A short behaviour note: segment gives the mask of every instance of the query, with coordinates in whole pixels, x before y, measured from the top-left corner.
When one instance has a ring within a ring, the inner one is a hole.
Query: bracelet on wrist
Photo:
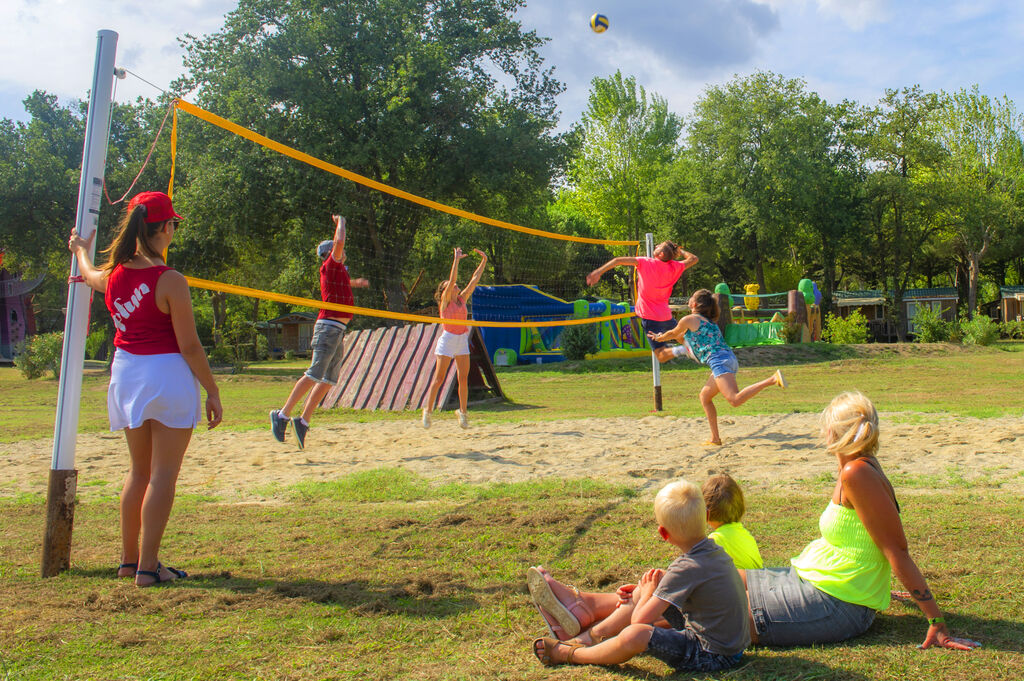
[[[933,626],[941,624],[945,624],[945,619],[941,616],[933,618],[926,618],[930,626]]]

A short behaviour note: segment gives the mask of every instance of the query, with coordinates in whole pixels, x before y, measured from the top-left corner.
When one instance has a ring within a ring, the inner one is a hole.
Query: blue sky
[[[1024,30],[1024,3],[1011,0],[529,0],[518,16],[524,25],[551,39],[541,52],[567,87],[559,101],[563,128],[577,120],[586,103],[591,78],[621,70],[649,90],[667,98],[671,110],[686,116],[705,88],[760,69],[806,80],[809,88],[829,100],[852,99],[866,104],[875,102],[886,88],[920,84],[927,90],[956,90],[977,83],[985,94],[1008,97],[1024,110],[1024,52],[1019,47]],[[235,6],[234,0],[178,0],[161,4],[143,0],[5,0],[0,7],[0,22],[9,27],[0,48],[0,117],[25,120],[21,100],[34,89],[44,89],[64,100],[84,97],[91,81],[97,30],[107,28],[120,32],[117,63],[163,87],[183,71],[177,36],[217,31],[225,13]],[[118,83],[118,100],[155,95],[155,89],[131,77]],[[610,29],[601,35],[589,31],[589,16],[598,11],[609,17]]]

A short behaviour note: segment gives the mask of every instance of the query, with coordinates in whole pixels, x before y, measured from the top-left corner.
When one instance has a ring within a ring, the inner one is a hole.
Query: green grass
[[[84,501],[77,509],[72,570],[45,581],[36,576],[45,510],[41,498],[0,499],[4,528],[0,543],[0,678],[13,680],[88,679],[584,679],[662,678],[672,670],[644,655],[620,667],[543,669],[532,657],[528,642],[544,630],[524,590],[523,571],[538,562],[586,590],[608,590],[672,559],[672,548],[655,537],[649,492],[587,480],[490,485],[434,484],[403,471],[377,470],[332,482],[265,489],[254,501],[239,503],[188,495],[179,497],[162,551],[167,560],[192,572],[190,580],[164,588],[141,590],[113,577],[118,547],[116,501]],[[843,644],[786,650],[750,649],[741,668],[711,678],[751,680],[822,679],[865,681],[878,679],[1015,680],[1024,677],[1024,620],[1019,607],[1020,522],[1024,501],[1018,495],[956,487],[905,496],[903,517],[912,550],[954,631],[982,640],[986,646],[970,653],[914,649],[927,629],[920,613],[896,603],[879,616],[867,635]],[[812,538],[832,483],[823,479],[817,489],[751,489],[745,523],[756,537],[768,565],[782,565]]]
[[[912,345],[847,347],[820,344],[740,350],[740,385],[768,376],[776,368],[783,368],[792,385],[788,391],[769,390],[732,413],[740,414],[818,412],[839,389],[858,389],[872,397],[879,410],[987,418],[1024,413],[1024,343],[1003,343],[991,348],[946,349]],[[474,406],[474,420],[487,423],[591,417],[642,416],[654,410],[649,358],[611,359],[503,369],[498,377],[510,403]],[[305,366],[303,362],[265,363],[241,375],[218,374],[226,417],[222,429],[242,430],[265,427],[266,412],[283,401]],[[15,368],[0,368],[0,443],[52,436],[58,382],[50,378],[26,382]],[[703,415],[696,395],[708,376],[707,370],[691,363],[675,362],[663,366],[662,379],[665,413],[691,417]],[[81,433],[106,430],[106,374],[100,369],[89,369],[84,376],[79,421]],[[317,413],[320,424],[417,418],[412,412],[373,412],[340,409]],[[903,416],[924,419],[928,416]]]

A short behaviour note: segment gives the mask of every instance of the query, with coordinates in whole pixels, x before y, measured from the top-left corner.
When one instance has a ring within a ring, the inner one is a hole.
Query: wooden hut
[[[270,357],[279,358],[289,351],[298,356],[309,356],[313,330],[317,315],[307,312],[292,312],[265,322],[256,323],[256,328],[267,338]]]

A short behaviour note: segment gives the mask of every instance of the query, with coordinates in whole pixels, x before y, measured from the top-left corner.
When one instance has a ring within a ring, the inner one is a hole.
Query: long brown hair
[[[101,253],[109,254],[109,258],[103,267],[104,270],[112,270],[115,266],[129,261],[138,251],[149,257],[164,257],[151,244],[152,237],[163,228],[166,221],[147,223],[145,219],[147,211],[145,205],[137,205],[125,210],[119,222],[117,232],[109,247]]]
[[[693,295],[694,306],[691,312],[701,315],[713,322],[717,322],[720,313],[718,304],[712,292],[707,289],[699,289]]]

